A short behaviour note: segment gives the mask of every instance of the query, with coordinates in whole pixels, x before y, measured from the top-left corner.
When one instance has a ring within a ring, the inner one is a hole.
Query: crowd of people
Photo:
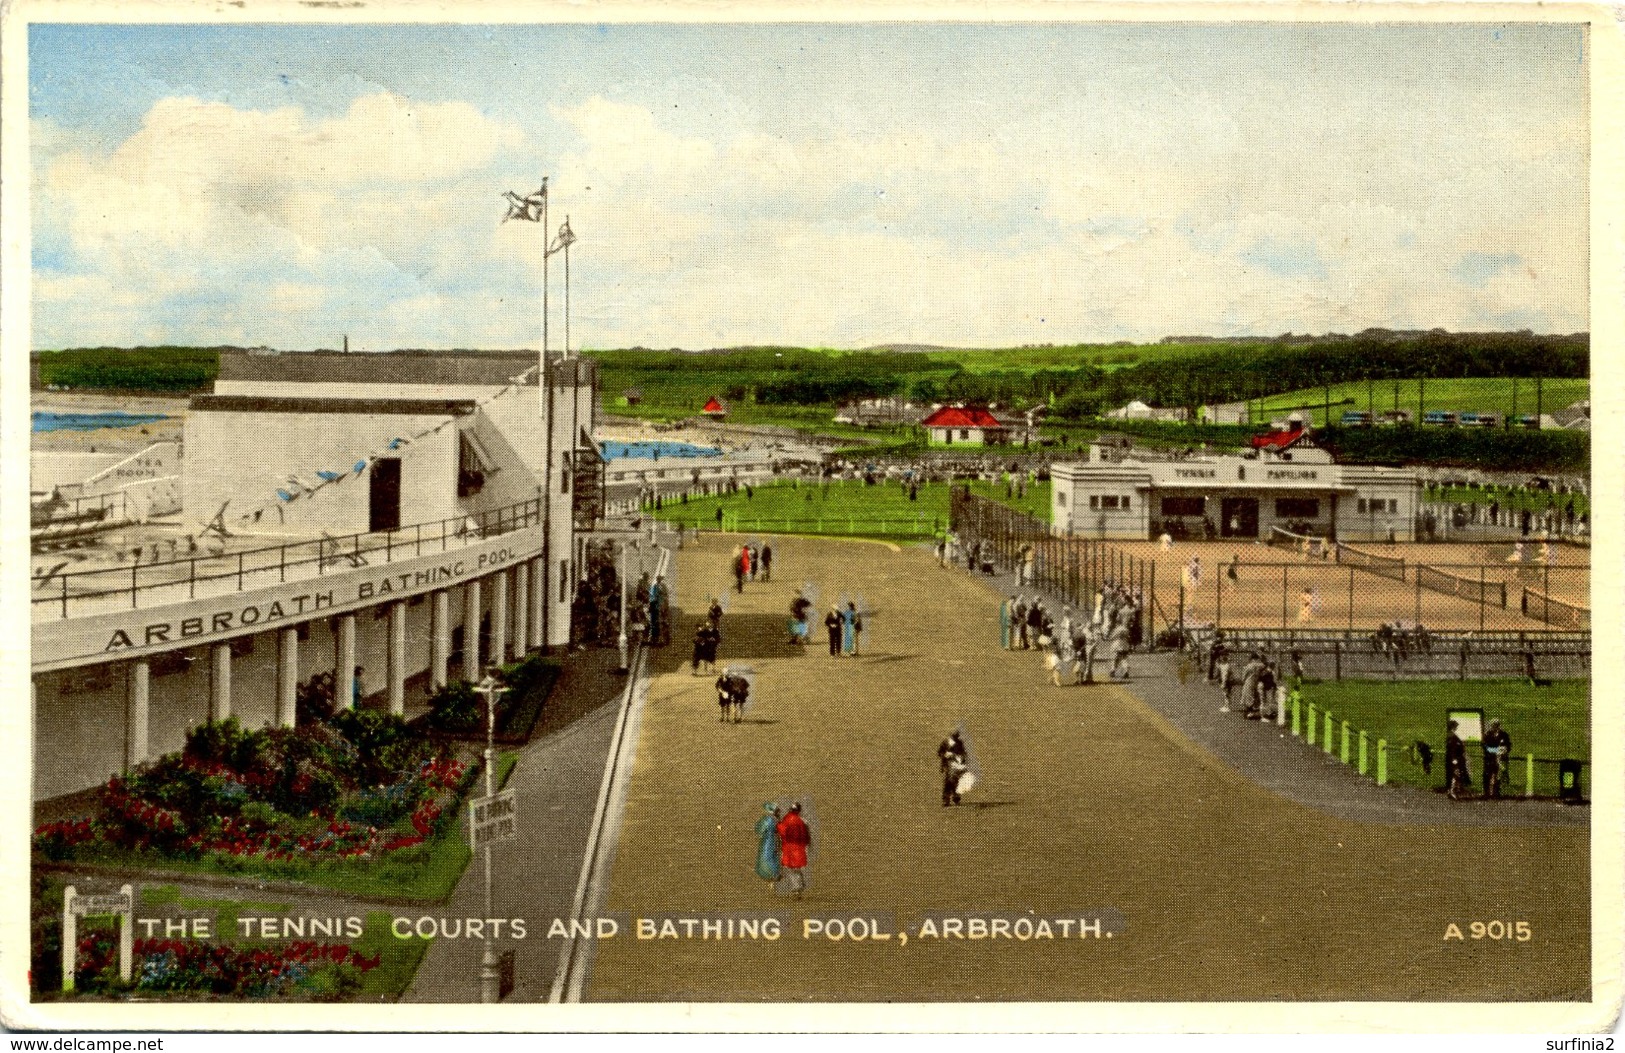
[[[1097,591],[1093,607],[1074,614],[1071,606],[1062,605],[1058,618],[1040,597],[1016,593],[1001,605],[1001,645],[1006,649],[1043,651],[1045,668],[1053,685],[1095,683],[1094,669],[1097,659],[1110,657],[1109,680],[1129,680],[1128,655],[1143,644],[1145,599],[1138,587],[1131,588],[1108,581]]]

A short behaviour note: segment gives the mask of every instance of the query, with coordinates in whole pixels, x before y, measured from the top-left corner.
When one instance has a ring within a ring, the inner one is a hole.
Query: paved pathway
[[[1452,801],[1441,794],[1406,786],[1377,787],[1373,776],[1360,776],[1354,767],[1292,735],[1289,727],[1245,720],[1238,712],[1219,712],[1220,692],[1197,671],[1181,684],[1177,672],[1183,656],[1172,651],[1134,654],[1128,690],[1168,722],[1169,726],[1221,762],[1266,789],[1330,815],[1367,822],[1473,825],[1538,825],[1587,826],[1591,810],[1548,800]],[[961,564],[959,572],[987,584],[991,605],[1017,593],[1041,596],[1047,608],[1058,615],[1064,604],[1062,597],[1019,585],[1013,573],[969,575]],[[1087,686],[1059,690],[1091,691]],[[1100,675],[1109,662],[1096,664]],[[1147,634],[1155,632],[1148,619]]]

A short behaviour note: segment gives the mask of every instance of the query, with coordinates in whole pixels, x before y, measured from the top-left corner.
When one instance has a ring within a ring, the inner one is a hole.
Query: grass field
[[[1336,721],[1348,720],[1353,728],[1368,730],[1372,743],[1381,736],[1391,744],[1389,778],[1393,782],[1428,788],[1442,788],[1446,712],[1455,709],[1481,709],[1486,721],[1497,718],[1512,738],[1513,761],[1505,795],[1525,795],[1525,755],[1535,754],[1536,795],[1556,796],[1559,759],[1590,760],[1589,726],[1590,684],[1586,681],[1560,681],[1539,689],[1522,680],[1424,681],[1400,683],[1374,681],[1311,682],[1303,687],[1303,702],[1331,712]],[[1431,774],[1404,752],[1416,741],[1428,742],[1434,753]],[[1482,754],[1469,742],[1469,766],[1476,788],[1482,790]]]
[[[1471,487],[1441,486],[1427,486],[1423,492],[1423,501],[1435,503],[1482,505],[1497,504],[1509,513],[1527,511],[1538,514],[1555,507],[1560,511],[1572,506],[1576,516],[1589,513],[1589,498],[1584,493],[1558,493],[1521,487],[1514,488],[1482,489]]]
[[[999,649],[998,596],[970,574],[938,568],[925,548],[792,537],[777,542],[773,583],[747,585],[723,617],[721,662],[750,664],[756,681],[742,724],[720,724],[710,679],[690,676],[683,647],[655,655],[604,910],[638,918],[782,918],[782,939],[614,939],[599,942],[585,1000],[765,1002],[1354,1000],[1470,1002],[1574,999],[1589,991],[1589,833],[1582,827],[1363,822],[1336,818],[1253,784],[1176,729],[1133,694],[1136,684],[1055,690],[1033,654]],[[839,658],[785,644],[783,618],[794,593],[809,586],[827,598],[862,589],[865,629],[862,658]],[[813,836],[806,898],[784,896],[753,872],[763,802],[804,802]],[[922,936],[921,919],[932,916],[1114,917],[1114,939],[941,939]],[[681,640],[697,619],[737,537],[705,535],[678,556],[676,629]],[[936,744],[955,726],[963,727],[979,783],[961,808],[941,808]],[[1530,923],[1535,938],[1522,944],[1445,940],[1448,925],[1511,916]],[[804,938],[806,920],[866,918],[909,941]],[[1476,866],[1486,838],[1494,838],[1496,866]]]
[[[1345,411],[1372,411],[1374,415],[1396,408],[1396,388],[1398,409],[1409,412],[1413,422],[1420,420],[1418,397],[1424,398],[1420,410],[1447,410],[1461,412],[1494,412],[1504,419],[1516,415],[1533,415],[1536,411],[1536,385],[1533,379],[1489,378],[1432,378],[1420,383],[1415,380],[1334,383],[1330,387],[1331,423],[1337,423]],[[1326,387],[1300,389],[1267,397],[1253,404],[1255,418],[1261,411],[1265,420],[1280,418],[1293,411],[1300,411],[1312,424],[1325,425]],[[1546,379],[1542,385],[1542,412],[1547,413],[1590,398],[1589,379]]]
[[[861,481],[841,480],[826,484],[814,481],[782,482],[722,496],[693,498],[686,503],[667,501],[656,517],[692,528],[717,529],[716,510],[723,510],[725,527],[736,532],[789,533],[863,537],[930,538],[948,525],[950,483],[921,483],[916,501],[894,480],[878,482],[871,487]],[[972,482],[974,493],[1004,502],[1047,522],[1050,510],[1050,488],[1048,482],[1029,484],[1024,499],[1006,498],[1003,483]]]

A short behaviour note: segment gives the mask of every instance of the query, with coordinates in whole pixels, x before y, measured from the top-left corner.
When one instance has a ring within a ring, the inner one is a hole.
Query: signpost
[[[74,886],[67,886],[64,892],[64,908],[62,922],[62,991],[69,992],[74,991],[78,942],[77,923],[80,916],[115,915],[119,923],[119,967],[121,980],[129,983],[133,974],[133,917],[134,895],[132,884],[123,884],[117,894],[80,895]]]
[[[494,710],[496,696],[510,689],[498,686],[494,675],[488,673],[473,690],[485,698],[487,740],[484,756],[485,778],[485,797],[476,800],[470,808],[470,833],[472,846],[483,851],[485,917],[492,917],[492,866],[491,847],[496,841],[513,839],[516,835],[516,815],[513,791],[508,790],[499,795],[495,789]],[[481,1003],[495,1003],[500,998],[500,969],[492,938],[487,936],[484,942],[479,978]]]
[[[473,849],[478,850],[499,842],[517,840],[517,813],[514,789],[508,789],[491,796],[474,799],[470,803],[470,842]]]

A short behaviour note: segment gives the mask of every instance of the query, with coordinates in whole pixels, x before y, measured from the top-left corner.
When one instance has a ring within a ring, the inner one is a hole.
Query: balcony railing
[[[227,594],[405,560],[440,552],[450,552],[495,537],[543,524],[541,497],[484,512],[405,526],[394,531],[330,536],[232,552],[197,554],[156,561],[54,574],[36,581],[32,601],[34,618],[70,617]]]

